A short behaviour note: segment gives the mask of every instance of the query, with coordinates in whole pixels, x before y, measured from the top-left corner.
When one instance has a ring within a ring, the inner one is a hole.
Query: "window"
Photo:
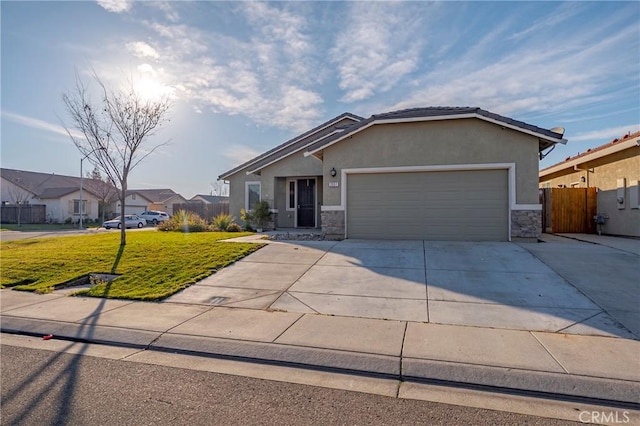
[[[80,213],[80,200],[74,200],[73,203],[73,214],[79,215]],[[82,200],[82,213],[86,215],[87,200]]]
[[[296,184],[295,180],[290,180],[288,183],[288,191],[287,206],[287,210],[292,211],[296,210]]]
[[[252,210],[255,203],[261,201],[261,182],[245,182],[245,210]]]

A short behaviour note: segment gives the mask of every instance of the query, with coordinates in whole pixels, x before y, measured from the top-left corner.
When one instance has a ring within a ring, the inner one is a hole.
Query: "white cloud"
[[[355,2],[349,3],[350,9],[348,16],[344,19],[350,24],[345,26],[343,31],[337,35],[336,44],[330,55],[332,63],[336,64],[340,80],[339,87],[346,92],[342,100],[346,102],[360,101],[391,90],[418,67],[422,42],[419,37],[414,36],[416,29],[421,25],[421,21],[413,15],[415,5],[409,3]]]
[[[7,111],[2,111],[2,116],[12,121],[27,127],[33,128],[68,137],[69,135],[63,126],[51,123],[38,119]],[[69,129],[72,136],[78,138],[84,138],[84,135],[80,132],[73,129]]]
[[[261,153],[250,147],[243,145],[235,145],[230,147],[222,154],[226,157],[232,160],[236,163],[240,164],[250,160],[254,158]]]
[[[620,126],[582,133],[577,134],[568,138],[571,142],[588,141],[596,140],[605,143],[616,138],[619,138],[630,132],[633,133],[640,130],[640,123],[632,124],[625,126]]]
[[[106,10],[110,12],[117,13],[128,12],[131,8],[133,4],[133,0],[97,0],[97,3]]]
[[[562,35],[564,43],[550,44],[547,38],[530,37],[525,42],[503,52],[500,48],[499,37],[483,38],[459,57],[427,73],[415,82],[415,88],[401,101],[394,104],[392,109],[431,105],[462,106],[479,106],[507,116],[540,112],[551,114],[567,113],[598,103],[619,101],[624,95],[611,89],[614,81],[638,81],[633,67],[621,66],[616,49],[617,45],[638,46],[637,32],[635,28],[619,28],[612,33],[604,20],[601,27],[588,32],[568,32]],[[477,55],[478,50],[485,51],[492,50],[494,54]],[[508,33],[508,27],[503,27],[499,32]]]
[[[138,41],[136,42],[130,42],[126,44],[127,49],[134,55],[141,58],[148,57],[155,59],[158,59],[160,56],[156,50],[151,46],[145,42]]]
[[[239,17],[245,17],[249,27],[245,29],[243,39],[181,24],[163,24],[147,21],[147,26],[156,32],[159,39],[153,43],[161,48],[163,64],[172,86],[177,88],[178,97],[195,102],[195,111],[201,111],[208,108],[216,112],[243,115],[260,124],[298,130],[306,130],[320,119],[323,100],[313,86],[318,80],[318,74],[315,70],[318,53],[310,46],[309,37],[303,32],[308,22],[293,12],[263,3],[241,3],[238,7]]]
[[[178,13],[170,2],[166,1],[159,1],[155,0],[153,1],[148,1],[146,4],[149,6],[157,8],[165,13],[165,18],[171,22],[175,22],[179,21],[180,17]]]

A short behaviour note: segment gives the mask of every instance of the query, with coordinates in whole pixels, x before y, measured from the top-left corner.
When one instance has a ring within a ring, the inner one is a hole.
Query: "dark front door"
[[[297,198],[298,202],[297,209],[297,227],[315,227],[315,179],[299,179],[297,182]]]

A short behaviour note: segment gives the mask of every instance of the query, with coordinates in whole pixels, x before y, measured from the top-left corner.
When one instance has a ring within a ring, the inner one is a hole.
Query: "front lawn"
[[[127,244],[122,251],[119,246],[120,232],[68,237],[22,240],[0,243],[0,258],[2,266],[0,281],[0,286],[44,293],[52,291],[55,287],[93,273],[117,274],[122,275],[110,283],[103,282],[79,293],[89,296],[141,300],[159,300],[169,296],[260,248],[262,244],[217,242],[221,240],[250,234],[213,232],[189,233],[132,232],[127,234]]]

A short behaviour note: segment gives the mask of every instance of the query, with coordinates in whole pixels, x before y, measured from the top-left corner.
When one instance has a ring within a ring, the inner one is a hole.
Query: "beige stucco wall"
[[[573,166],[549,175],[541,177],[539,186],[543,188],[548,187],[558,187],[562,185],[568,187],[596,187],[598,191],[597,195],[598,213],[609,217],[606,224],[603,228],[603,232],[614,235],[640,236],[640,209],[630,205],[630,192],[638,189],[630,185],[635,181],[640,180],[640,147],[636,146],[620,152],[578,165],[579,169],[589,169],[593,172],[580,170],[576,171]],[[618,209],[617,196],[617,179],[626,179],[625,192],[625,205],[623,209]],[[580,181],[583,176],[586,182]]]
[[[539,204],[537,188],[538,176],[538,141],[536,137],[477,119],[457,119],[441,121],[375,125],[324,150],[324,171],[325,181],[339,181],[339,188],[325,188],[324,204],[336,206],[341,204],[341,181],[340,170],[346,168],[453,165],[497,163],[516,163],[516,204]],[[334,166],[339,174],[334,178],[330,177],[330,171]]]
[[[313,178],[322,174],[322,163],[314,157],[304,157],[301,151],[260,170],[260,175],[253,174],[246,176],[246,169],[238,172],[228,178],[230,195],[229,194],[230,213],[240,223],[240,210],[245,208],[245,182],[261,182],[261,199],[269,202],[273,209],[278,210],[278,227],[294,226],[294,212],[286,212],[286,197],[283,195],[287,193],[285,178],[292,177],[305,178]],[[319,188],[318,203],[322,200],[321,188]],[[317,223],[319,223],[320,214],[318,206],[317,211]],[[315,185],[322,185],[321,179]]]

